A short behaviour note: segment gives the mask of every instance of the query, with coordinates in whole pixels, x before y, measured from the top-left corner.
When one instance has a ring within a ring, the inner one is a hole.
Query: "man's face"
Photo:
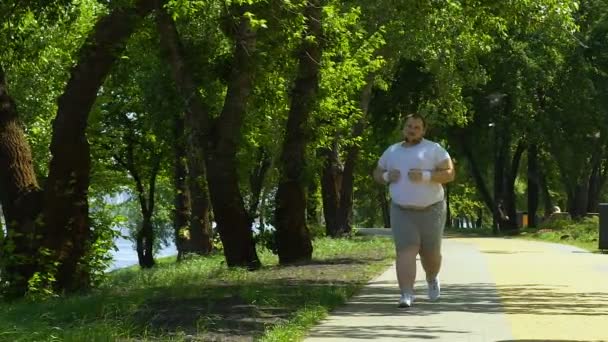
[[[403,133],[405,138],[410,142],[415,142],[420,140],[424,137],[425,129],[422,119],[418,118],[408,118],[404,124]]]

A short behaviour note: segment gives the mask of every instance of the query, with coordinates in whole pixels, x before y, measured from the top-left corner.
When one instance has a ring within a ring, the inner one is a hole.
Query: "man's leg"
[[[438,247],[431,251],[428,251],[423,248],[420,252],[421,263],[424,270],[426,274],[426,281],[432,281],[436,279],[441,267],[442,257],[440,247]]]
[[[440,285],[437,277],[441,268],[442,258],[441,249],[443,232],[445,224],[445,215],[446,209],[445,202],[436,204],[425,213],[424,218],[426,228],[421,235],[421,245],[420,249],[421,263],[425,272],[429,290],[429,298],[436,301],[440,296]]]
[[[411,221],[410,213],[392,203],[390,211],[391,225],[396,251],[396,271],[399,286],[402,294],[405,293],[412,295],[416,276],[416,257],[420,248],[420,235],[417,229]]]
[[[402,293],[413,294],[414,285],[416,277],[416,257],[419,250],[418,246],[413,245],[403,248],[397,252],[396,265],[396,270],[398,282],[400,288]]]

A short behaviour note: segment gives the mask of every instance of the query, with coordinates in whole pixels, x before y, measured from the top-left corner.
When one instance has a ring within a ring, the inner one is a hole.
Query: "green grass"
[[[565,218],[560,218],[544,222],[537,228],[525,228],[520,230],[520,234],[515,236],[509,236],[528,240],[549,242],[569,245],[581,248],[591,252],[598,252],[599,220],[597,217],[589,217],[579,221],[575,221]],[[473,229],[462,229],[448,228],[446,231],[446,236],[459,237],[493,237],[491,228]]]
[[[277,257],[262,249],[259,254],[265,267],[255,272],[227,268],[221,255],[199,258],[176,264],[173,258],[163,259],[155,269],[142,271],[134,267],[112,272],[101,287],[87,294],[36,302],[0,303],[0,341],[180,341],[218,338],[233,341],[254,337],[262,341],[291,341],[301,339],[309,327],[324,317],[331,309],[343,303],[371,278],[390,264],[394,255],[391,239],[377,237],[359,237],[350,239],[316,239],[313,262],[296,266],[282,267],[277,265]]]
[[[544,241],[571,245],[593,252],[599,252],[598,246],[599,230],[599,217],[589,217],[578,221],[574,221],[564,218],[560,218],[542,223],[539,228],[529,228],[522,230],[520,237],[527,239]]]

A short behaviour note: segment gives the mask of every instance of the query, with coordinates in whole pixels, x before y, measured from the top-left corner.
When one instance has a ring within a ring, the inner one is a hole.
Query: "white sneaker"
[[[398,307],[399,306],[401,308],[411,307],[414,301],[415,297],[413,294],[405,293],[403,293],[400,298]]]
[[[439,299],[440,297],[441,290],[440,283],[438,279],[435,279],[435,280],[427,282],[428,286],[428,296],[430,301],[435,301]]]

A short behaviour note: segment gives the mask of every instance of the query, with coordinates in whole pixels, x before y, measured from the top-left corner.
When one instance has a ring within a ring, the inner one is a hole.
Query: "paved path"
[[[432,304],[426,298],[426,286],[423,273],[419,266],[416,288],[418,298],[411,309],[397,309],[398,289],[393,266],[374,280],[346,305],[336,310],[325,320],[309,332],[306,342],[352,341],[368,340],[383,341],[521,341],[608,341],[608,256],[588,253],[573,247],[514,239],[482,238],[447,238],[444,243],[444,267],[440,276],[442,280],[442,299]]]

